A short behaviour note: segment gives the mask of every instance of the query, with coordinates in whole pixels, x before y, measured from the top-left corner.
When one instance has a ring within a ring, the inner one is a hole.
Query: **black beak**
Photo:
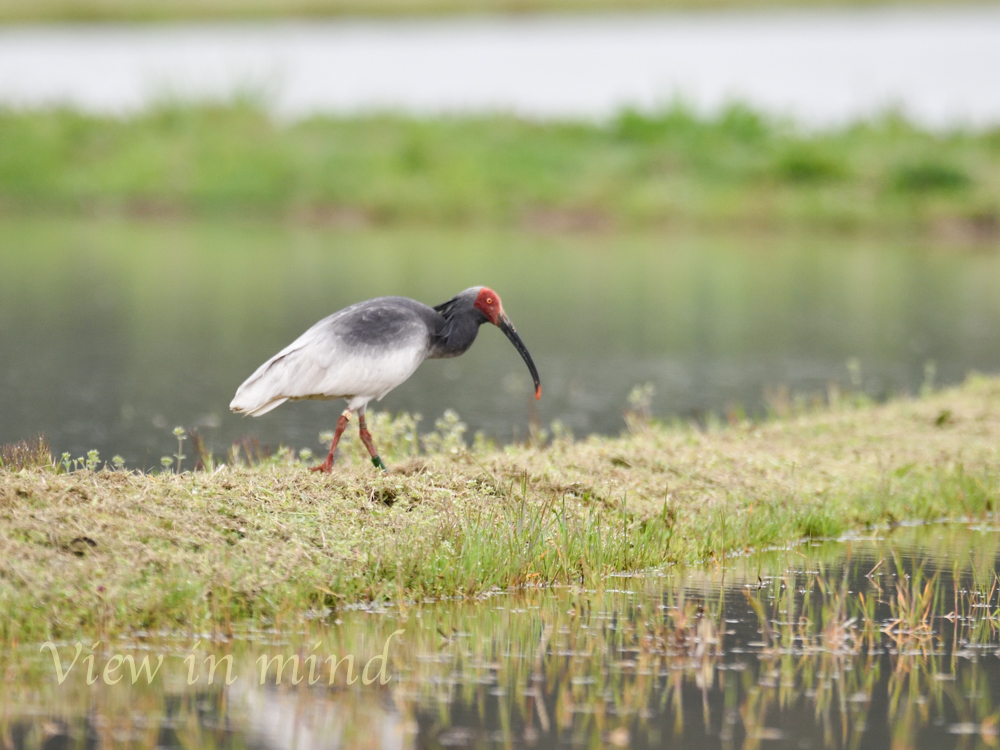
[[[541,391],[541,387],[539,375],[531,356],[510,320],[505,314],[501,313],[496,324],[504,333],[518,351],[527,365],[533,379],[535,387],[535,394],[536,400],[540,399]]]

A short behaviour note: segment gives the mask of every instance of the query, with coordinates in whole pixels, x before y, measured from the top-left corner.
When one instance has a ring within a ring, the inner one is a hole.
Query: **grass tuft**
[[[48,439],[42,434],[30,439],[0,446],[0,468],[12,472],[28,469],[48,469],[54,466]]]

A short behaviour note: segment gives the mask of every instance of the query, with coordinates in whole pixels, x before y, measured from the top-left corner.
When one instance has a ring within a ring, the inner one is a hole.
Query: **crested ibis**
[[[472,287],[434,308],[404,297],[381,297],[351,305],[317,322],[296,340],[265,362],[239,387],[229,407],[235,412],[260,417],[288,400],[315,399],[346,399],[347,407],[338,420],[330,451],[324,462],[312,469],[331,473],[335,449],[353,413],[357,413],[360,437],[376,467],[385,470],[365,423],[365,411],[370,400],[379,399],[409,378],[425,359],[454,357],[463,354],[473,343],[482,324],[489,322],[501,329],[516,348],[527,365],[534,382],[536,400],[542,395],[538,372],[528,351],[505,312],[498,294],[487,287]]]

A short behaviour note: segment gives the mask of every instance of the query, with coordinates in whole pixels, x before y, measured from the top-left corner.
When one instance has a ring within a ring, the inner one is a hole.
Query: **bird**
[[[346,399],[347,407],[339,417],[327,459],[311,470],[332,473],[335,449],[353,414],[357,413],[360,437],[377,469],[387,470],[375,447],[365,421],[366,406],[374,399],[378,400],[408,379],[425,359],[449,358],[461,355],[474,343],[481,325],[488,322],[498,327],[514,345],[526,364],[534,381],[536,399],[541,399],[541,381],[531,355],[505,312],[499,295],[487,286],[468,288],[434,308],[412,299],[397,296],[381,297],[359,302],[323,318],[259,367],[237,390],[229,408],[234,412],[256,417],[267,413],[288,401],[308,399]]]

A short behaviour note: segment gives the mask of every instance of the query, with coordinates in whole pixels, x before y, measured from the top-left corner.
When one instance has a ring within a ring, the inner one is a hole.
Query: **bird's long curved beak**
[[[504,333],[518,351],[527,365],[533,379],[535,387],[535,396],[536,400],[540,399],[541,391],[541,387],[539,375],[531,356],[510,320],[505,314],[501,313],[496,324]]]

